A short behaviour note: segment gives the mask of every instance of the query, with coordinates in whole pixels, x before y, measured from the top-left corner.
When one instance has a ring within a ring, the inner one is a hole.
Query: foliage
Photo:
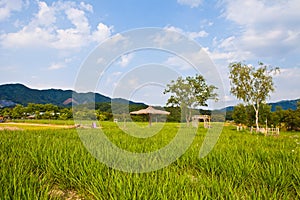
[[[188,124],[191,119],[192,112],[192,108],[195,108],[199,106],[207,106],[206,102],[209,99],[216,99],[217,95],[214,91],[216,87],[212,85],[208,85],[205,80],[203,76],[197,75],[194,77],[187,76],[184,80],[181,76],[176,81],[172,80],[170,84],[168,84],[166,90],[165,88],[164,94],[171,93],[171,95],[167,102],[167,105],[179,106],[184,113],[185,119]]]
[[[288,130],[300,130],[300,101],[299,101],[297,106],[297,110],[294,111],[290,109],[284,112],[283,113],[283,122],[284,122],[287,129]]]
[[[239,105],[235,106],[233,112],[232,117],[235,123],[238,124],[247,124],[248,122],[247,110],[245,106],[242,104],[237,104]]]
[[[263,104],[258,108],[260,108],[259,113],[261,113],[259,116],[259,124],[263,126],[267,123],[268,127],[277,127],[283,130],[295,131],[300,130],[300,103],[298,103],[298,106],[296,110],[287,109],[289,110],[284,110],[279,106],[277,106],[275,111],[271,113],[271,107],[272,106]],[[250,105],[246,106],[242,104],[239,104],[234,108],[233,115],[234,122],[237,124],[243,124],[249,126],[249,127],[254,125],[255,123],[255,113],[251,106]]]
[[[273,68],[264,64],[261,62],[258,63],[259,65],[258,69],[256,69],[252,66],[240,62],[236,62],[229,65],[230,73],[231,93],[237,97],[238,99],[242,100],[247,104],[251,105],[255,111],[256,127],[258,131],[259,125],[259,106],[266,101],[270,94],[270,93],[274,91],[274,85],[272,75],[278,73],[280,68]]]

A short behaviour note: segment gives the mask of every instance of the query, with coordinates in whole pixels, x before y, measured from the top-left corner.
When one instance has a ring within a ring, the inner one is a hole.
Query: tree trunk
[[[258,119],[259,113],[258,108],[255,112],[256,122],[256,132],[260,131],[259,130],[259,128]]]
[[[255,108],[255,105],[253,105],[255,112],[255,116],[256,128],[256,132],[259,132],[259,104],[257,104]]]
[[[187,127],[191,126],[190,125],[191,115],[191,109],[187,109],[186,114],[186,119]]]
[[[188,115],[186,115],[186,119],[187,127],[191,126],[190,125],[189,119]]]

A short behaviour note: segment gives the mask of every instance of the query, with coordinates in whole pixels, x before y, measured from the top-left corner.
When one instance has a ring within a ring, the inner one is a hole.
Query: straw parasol
[[[166,111],[160,110],[158,110],[154,108],[151,106],[147,107],[149,108],[139,110],[137,111],[130,112],[130,114],[141,115],[141,114],[145,114],[149,115],[149,126],[151,126],[152,120],[152,115],[168,115],[171,113]]]

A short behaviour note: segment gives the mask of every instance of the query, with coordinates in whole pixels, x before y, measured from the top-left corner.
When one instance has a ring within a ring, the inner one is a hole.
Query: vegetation
[[[58,123],[63,124],[69,124],[69,121],[73,119],[72,108],[59,107],[51,104],[35,104],[29,103],[27,106],[17,105],[13,108],[4,108],[0,109],[0,116],[15,121],[19,121],[26,122],[26,119],[30,119],[29,123],[44,123],[49,124],[50,122],[56,124]],[[300,104],[299,101],[296,110],[288,109],[289,110],[284,110],[278,105],[273,113],[271,110],[271,106],[264,104],[260,106],[259,124],[263,126],[267,123],[269,127],[278,127],[284,130],[300,130]],[[110,103],[97,103],[94,110],[90,109],[82,113],[92,120],[95,115],[99,121],[113,121],[113,118],[117,118],[120,121],[129,121],[142,122],[148,121],[147,115],[127,116],[120,112],[112,114],[111,105]],[[250,127],[255,125],[255,114],[252,106],[247,106],[240,104],[235,106],[233,111],[226,111],[226,120],[233,120],[237,124],[243,124]],[[169,122],[185,122],[185,117],[183,116],[179,107],[167,107],[164,109],[172,113],[165,119]],[[136,110],[145,108],[147,106],[140,104],[130,104],[127,108],[130,112]],[[205,110],[192,109],[191,114],[202,114],[211,115],[211,111]],[[213,121],[219,121],[216,117]],[[219,115],[223,115],[222,110]],[[75,123],[72,120],[71,123]]]
[[[29,103],[25,106],[18,104],[13,107],[8,107],[0,109],[0,116],[3,116],[8,119],[35,119],[62,120],[66,120],[73,119],[73,109],[69,107],[61,107],[51,104],[39,104]],[[83,113],[75,113],[85,115],[87,119],[92,119],[96,116],[98,120],[103,121],[113,121],[113,116],[111,108],[111,103],[106,102],[102,103],[99,103],[87,105],[82,105],[85,110],[79,109],[78,110]],[[147,106],[143,104],[129,104],[128,108],[129,106],[129,111],[132,111],[144,108]],[[136,116],[132,118],[136,121],[143,121],[146,116]]]
[[[265,126],[267,123],[268,127],[277,127],[281,129],[282,130],[295,131],[299,131],[300,129],[300,102],[298,102],[298,105],[296,110],[290,110],[292,109],[284,110],[280,107],[277,107],[275,111],[271,113],[271,106],[270,106],[263,104],[260,106],[260,110],[259,112],[261,113],[258,120],[260,125]],[[246,106],[242,104],[240,104],[235,107],[234,108],[232,116],[233,119],[236,124],[243,124],[248,126],[249,127],[255,125],[255,114],[251,106]]]
[[[0,173],[0,199],[147,199],[295,199],[299,198],[300,171],[299,134],[282,133],[277,137],[266,137],[259,135],[251,135],[247,132],[236,132],[233,127],[224,127],[223,132],[212,152],[203,159],[199,159],[199,150],[205,135],[205,129],[200,127],[193,143],[186,153],[169,166],[154,172],[138,174],[121,172],[110,168],[98,162],[83,146],[75,129],[47,130],[0,131],[0,160],[1,164]],[[102,129],[115,144],[125,149],[136,152],[144,152],[153,151],[167,144],[173,136],[179,124],[173,123],[166,123],[159,135],[147,139],[135,138],[123,133],[114,122],[105,122]],[[145,131],[150,130],[144,123]]]
[[[164,94],[171,93],[171,95],[166,105],[179,106],[184,113],[185,120],[188,124],[191,120],[192,114],[192,109],[201,106],[207,106],[206,102],[209,99],[216,99],[217,95],[214,91],[216,87],[212,85],[207,85],[207,84],[203,76],[197,75],[194,77],[187,76],[184,80],[181,76],[175,81],[171,81],[171,83],[167,85],[167,89],[165,89]]]
[[[229,78],[231,82],[231,93],[239,99],[252,106],[255,112],[255,118],[256,130],[259,131],[259,115],[260,105],[264,104],[266,100],[270,93],[274,91],[274,85],[272,75],[279,71],[279,68],[272,68],[267,66],[260,62],[257,70],[253,66],[244,64],[239,62],[229,64],[230,74]]]

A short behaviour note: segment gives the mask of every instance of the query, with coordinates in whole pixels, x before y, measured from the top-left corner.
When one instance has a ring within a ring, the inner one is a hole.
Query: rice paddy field
[[[203,158],[199,158],[199,151],[206,134],[206,129],[200,127],[197,131],[193,142],[185,153],[168,166],[155,171],[144,173],[132,173],[116,170],[100,162],[90,154],[83,144],[75,128],[70,128],[71,122],[59,122],[58,126],[35,126],[23,124],[0,124],[0,199],[294,199],[300,199],[300,134],[296,132],[281,132],[279,136],[266,136],[258,134],[251,134],[246,131],[237,132],[235,127],[229,125],[224,127],[217,143],[209,154]],[[110,140],[119,147],[134,152],[147,152],[154,151],[166,145],[175,135],[180,124],[172,123],[167,123],[159,130],[158,134],[148,138],[138,138],[125,134],[114,122],[101,122],[102,129]],[[140,123],[140,129],[143,134],[160,125],[154,124],[150,129],[146,124]],[[86,128],[87,133],[93,130]],[[187,133],[191,128],[186,128]]]

